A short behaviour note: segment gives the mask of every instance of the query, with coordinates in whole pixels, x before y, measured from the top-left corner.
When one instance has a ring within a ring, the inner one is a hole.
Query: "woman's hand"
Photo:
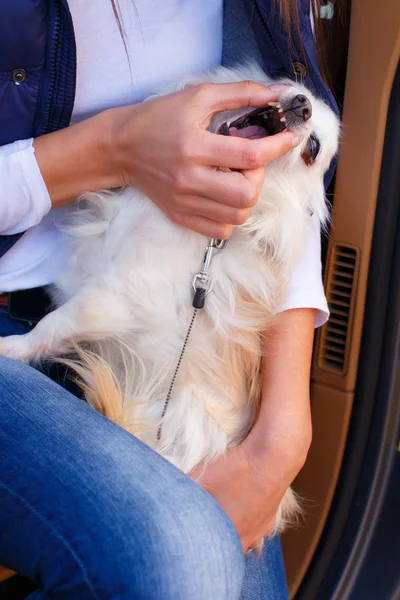
[[[251,206],[256,203],[264,177],[264,165],[292,149],[293,133],[285,132],[260,140],[250,140],[213,134],[207,131],[212,115],[223,110],[240,108],[249,105],[256,107],[263,106],[279,97],[279,89],[270,90],[262,85],[250,82],[227,84],[210,84],[198,86],[128,107],[112,109],[63,130],[39,137],[34,140],[36,158],[54,207],[69,203],[85,192],[132,184],[142,190],[174,222],[210,237],[227,238],[234,226],[245,222]],[[217,167],[225,167],[235,171],[222,173]]]
[[[306,448],[300,446],[290,459],[287,452],[283,457],[272,447],[270,453],[266,453],[265,446],[259,454],[252,444],[248,444],[246,439],[242,444],[236,447],[229,449],[226,455],[204,467],[200,466],[196,468],[189,475],[215,498],[229,516],[237,530],[241,539],[244,552],[258,545],[263,538],[271,534],[275,527],[276,516],[279,505],[286,491],[302,467],[306,453]]]
[[[219,136],[206,130],[214,113],[229,109],[236,109],[250,105],[255,107],[264,106],[270,101],[277,100],[280,91],[275,88],[271,91],[264,86],[250,82],[227,84],[204,84],[126,108],[111,111],[110,138],[115,171],[121,173],[125,184],[133,184],[144,192],[175,223],[210,237],[227,238],[231,233],[234,225],[243,224],[247,219],[250,209],[257,201],[264,177],[264,166],[275,158],[287,152],[292,148],[293,134],[286,132],[262,140],[250,140],[234,137]],[[216,167],[224,167],[238,171],[222,172]]]

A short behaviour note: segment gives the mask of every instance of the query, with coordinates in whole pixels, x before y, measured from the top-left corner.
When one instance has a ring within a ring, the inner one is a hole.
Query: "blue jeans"
[[[58,599],[207,600],[288,600],[279,538],[267,542],[260,560],[253,553],[244,557],[236,530],[224,511],[203,489],[148,447],[92,409],[85,403],[31,367],[0,357],[0,564],[15,570],[37,583],[39,590],[30,596],[30,600]],[[25,332],[25,326],[9,320],[5,310],[0,308],[0,335]]]

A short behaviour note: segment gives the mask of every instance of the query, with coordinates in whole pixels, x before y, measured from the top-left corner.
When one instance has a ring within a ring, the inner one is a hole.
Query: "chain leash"
[[[209,271],[212,259],[215,253],[226,247],[227,240],[223,240],[214,238],[210,238],[206,248],[201,271],[194,276],[192,283],[193,292],[194,292],[192,305],[194,310],[181,350],[179,358],[170,384],[161,415],[161,423],[157,432],[157,441],[160,441],[162,433],[162,423],[169,405],[172,393],[192,329],[198,311],[204,308],[206,297],[212,288],[212,282],[209,276]]]

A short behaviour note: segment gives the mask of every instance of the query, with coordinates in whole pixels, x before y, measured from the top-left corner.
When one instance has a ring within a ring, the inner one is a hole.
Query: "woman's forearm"
[[[123,179],[114,166],[110,159],[108,134],[110,117],[110,110],[82,122],[55,132],[34,139],[35,156],[50,196],[53,208],[72,202],[84,192],[95,191],[122,185]]]
[[[208,465],[201,465],[192,471],[191,476],[203,486],[221,505],[230,517],[241,537],[244,550],[257,545],[263,536],[271,534],[276,525],[276,515],[283,497],[303,465],[311,439],[311,425],[309,401],[309,377],[315,317],[315,309],[294,309],[283,312],[279,323],[265,340],[265,358],[263,376],[263,393],[259,416],[253,430],[240,445],[229,448],[226,454]]]
[[[259,457],[275,455],[292,463],[295,471],[305,460],[311,440],[312,433],[309,394],[309,384],[315,317],[315,309],[294,309],[283,312],[279,322],[265,339],[264,350],[262,393],[261,405],[257,421],[248,439],[254,451]]]

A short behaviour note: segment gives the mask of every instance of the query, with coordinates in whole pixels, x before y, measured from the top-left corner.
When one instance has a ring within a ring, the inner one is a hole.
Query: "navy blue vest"
[[[31,0],[14,0],[2,4],[0,23],[0,146],[14,141],[38,136],[67,126],[70,121],[75,96],[76,58],[75,42],[72,21],[66,0],[37,1]],[[22,234],[0,236],[0,257],[18,240]]]
[[[13,0],[2,3],[0,23],[0,146],[21,139],[35,137],[68,126],[73,109],[76,75],[76,51],[72,21],[66,0]],[[271,75],[303,78],[306,85],[312,89],[336,110],[336,105],[319,72],[310,19],[310,0],[298,0],[301,42],[296,32],[292,31],[292,44],[288,45],[288,35],[274,0],[224,0],[224,64],[242,60],[246,55],[257,56]],[[0,237],[0,257],[15,243],[21,234]],[[333,164],[326,181],[330,180],[334,166]]]

